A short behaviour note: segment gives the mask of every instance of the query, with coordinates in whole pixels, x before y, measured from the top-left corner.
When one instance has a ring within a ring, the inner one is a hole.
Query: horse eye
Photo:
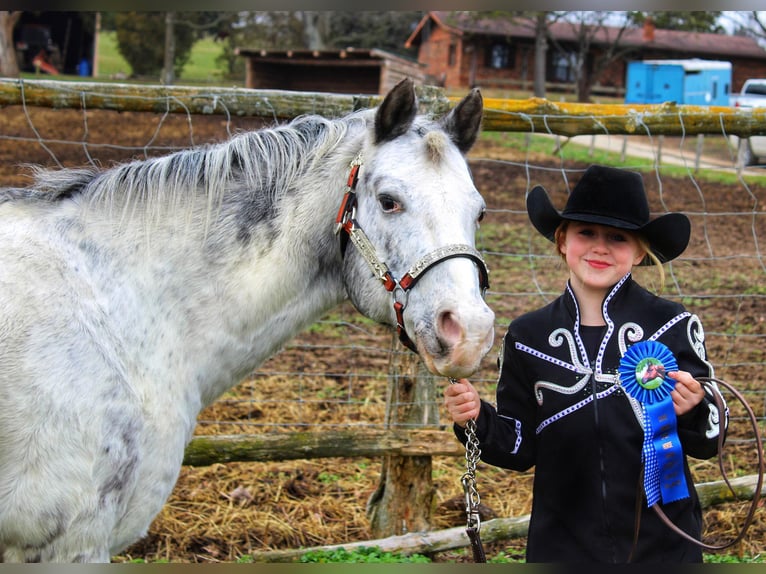
[[[479,223],[483,221],[485,217],[486,213],[486,209],[482,209],[477,219],[478,224]]]
[[[383,211],[387,213],[391,213],[396,212],[401,210],[400,204],[394,199],[390,196],[386,195],[380,195],[378,198],[379,203]]]

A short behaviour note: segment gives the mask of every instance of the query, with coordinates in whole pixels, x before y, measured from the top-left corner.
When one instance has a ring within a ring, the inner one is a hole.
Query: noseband
[[[335,233],[344,232],[341,236],[341,252],[344,256],[349,237],[365,260],[375,276],[392,295],[393,305],[396,317],[396,328],[400,341],[409,349],[417,353],[417,348],[405,331],[403,314],[406,307],[409,291],[427,271],[442,261],[458,257],[466,257],[476,263],[482,295],[483,297],[489,286],[489,271],[480,253],[470,245],[462,244],[450,244],[436,249],[420,259],[398,280],[392,275],[386,263],[378,257],[375,248],[355,219],[357,199],[355,190],[358,180],[359,169],[362,163],[361,156],[357,156],[352,162],[347,182],[346,191],[337,215]]]

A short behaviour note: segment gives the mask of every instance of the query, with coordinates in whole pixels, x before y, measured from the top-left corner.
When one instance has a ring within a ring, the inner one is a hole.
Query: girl
[[[664,281],[663,263],[678,257],[688,245],[691,224],[685,215],[671,212],[651,221],[641,175],[612,167],[590,166],[573,189],[562,213],[555,209],[542,186],[535,187],[527,196],[527,211],[534,228],[553,243],[570,271],[565,292],[550,304],[514,319],[504,337],[495,407],[481,398],[469,381],[463,380],[445,389],[445,403],[459,439],[465,443],[465,423],[475,418],[483,462],[520,471],[535,467],[533,499],[527,546],[527,562],[702,562],[701,548],[670,530],[648,506],[644,494],[647,484],[659,489],[656,473],[644,481],[645,462],[656,455],[641,451],[652,445],[651,409],[627,393],[629,376],[619,375],[632,345],[641,341],[669,350],[679,367],[666,373],[669,389],[666,399],[672,421],[665,447],[679,441],[676,477],[660,456],[663,473],[660,508],[679,527],[698,540],[701,534],[701,511],[685,456],[708,459],[717,453],[720,414],[710,393],[695,378],[713,376],[712,365],[707,361],[701,322],[680,304],[656,296],[639,285],[631,276],[633,265],[655,265]],[[637,385],[647,382],[637,375]]]

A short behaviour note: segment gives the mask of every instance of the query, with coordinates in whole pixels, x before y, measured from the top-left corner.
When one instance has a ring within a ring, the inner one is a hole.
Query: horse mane
[[[335,154],[340,158],[354,153],[342,145],[347,134],[357,126],[365,124],[368,110],[361,110],[339,119],[329,119],[316,115],[300,116],[283,125],[240,133],[226,141],[183,150],[162,156],[123,163],[107,169],[89,168],[50,169],[30,165],[34,182],[29,188],[0,190],[0,200],[25,198],[52,202],[77,196],[84,198],[92,205],[103,204],[134,208],[143,202],[149,212],[162,205],[180,205],[199,196],[204,197],[209,206],[219,205],[225,193],[233,188],[271,194],[270,201],[278,194],[291,188],[297,177],[316,166],[325,167],[328,155]],[[355,142],[348,142],[347,148]]]
[[[51,203],[71,198],[97,212],[107,212],[124,223],[140,216],[148,225],[147,232],[163,221],[169,224],[168,211],[178,212],[181,217],[173,219],[187,229],[202,224],[205,237],[224,206],[239,203],[251,216],[258,212],[262,218],[274,213],[280,196],[292,190],[308,188],[298,180],[310,172],[314,182],[327,181],[339,164],[347,165],[359,149],[359,138],[346,136],[363,131],[371,120],[374,110],[360,110],[337,119],[328,119],[318,115],[304,115],[278,126],[240,133],[225,141],[182,150],[167,155],[127,162],[103,170],[95,167],[54,169],[30,166],[34,180],[29,188],[0,189],[0,203],[17,200]],[[434,164],[443,161],[449,138],[436,122],[420,117],[411,129],[423,139],[426,155]],[[245,226],[240,229],[240,237],[247,238],[250,231]]]

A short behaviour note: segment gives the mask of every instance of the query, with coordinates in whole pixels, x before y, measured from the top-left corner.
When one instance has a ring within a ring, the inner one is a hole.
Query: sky
[[[517,10],[644,10],[650,11],[665,10],[755,10],[763,7],[765,0],[560,0],[379,0],[372,5],[375,10],[507,10],[511,8]],[[218,10],[222,11],[247,10],[358,10],[360,5],[359,0],[0,0],[0,9],[74,10],[78,11],[171,10],[187,11],[200,10]]]

